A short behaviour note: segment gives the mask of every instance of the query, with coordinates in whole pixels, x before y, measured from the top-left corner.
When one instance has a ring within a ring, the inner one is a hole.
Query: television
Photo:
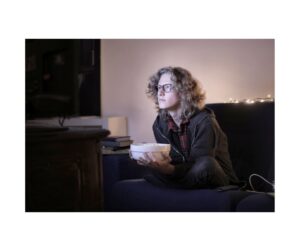
[[[26,104],[26,120],[30,120],[42,118],[49,118],[58,117],[63,118],[81,116],[100,116],[100,45],[101,41],[98,39],[25,39],[25,72],[26,79],[25,88],[26,92],[25,96]]]

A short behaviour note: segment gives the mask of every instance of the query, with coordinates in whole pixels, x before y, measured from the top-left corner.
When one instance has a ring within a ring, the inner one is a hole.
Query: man
[[[180,67],[166,67],[161,69],[150,78],[147,89],[148,96],[153,99],[157,107],[158,115],[153,125],[153,131],[157,142],[171,144],[171,149],[170,156],[164,156],[163,160],[158,160],[150,154],[144,154],[143,158],[139,159],[138,164],[149,166],[153,170],[153,174],[144,178],[153,184],[184,188],[208,188],[228,185],[238,183],[238,179],[233,170],[228,150],[227,138],[221,129],[212,110],[206,108],[204,104],[205,96],[202,89],[198,86],[197,82],[188,71]]]

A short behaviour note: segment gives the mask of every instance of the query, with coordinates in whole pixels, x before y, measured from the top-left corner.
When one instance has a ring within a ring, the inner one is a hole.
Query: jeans
[[[153,172],[153,175],[146,176],[145,179],[153,184],[161,186],[165,186],[169,187],[190,189],[201,188],[212,188],[216,187],[229,185],[229,179],[218,162],[212,157],[208,156],[204,156],[199,158],[187,172],[183,177],[178,178],[174,178],[169,175],[165,175],[158,173]]]
[[[229,180],[227,176],[220,165],[213,157],[206,156],[197,160],[190,170],[186,174],[185,176],[178,181],[182,187],[187,188],[209,188],[229,185]]]

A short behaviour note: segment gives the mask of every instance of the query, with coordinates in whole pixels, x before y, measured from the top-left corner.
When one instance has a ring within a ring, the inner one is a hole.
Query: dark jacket
[[[187,130],[189,149],[188,153],[185,157],[181,149],[179,140],[172,136],[172,132],[168,130],[168,126],[166,121],[158,115],[153,125],[153,130],[157,143],[166,143],[171,144],[171,149],[170,156],[172,160],[171,164],[175,165],[175,171],[171,176],[172,180],[182,178],[186,173],[198,159],[207,156],[213,157],[223,169],[232,184],[238,183],[238,179],[235,174],[233,169],[228,150],[227,138],[217,122],[214,112],[210,108],[205,108],[202,110],[197,110],[190,119]]]

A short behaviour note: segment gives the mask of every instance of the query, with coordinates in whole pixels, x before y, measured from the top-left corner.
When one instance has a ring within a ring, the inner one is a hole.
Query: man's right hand
[[[158,159],[156,159],[154,155],[151,153],[144,153],[144,156],[137,161],[138,164],[141,165],[147,166],[156,170],[163,173],[168,174],[172,174],[174,171],[175,167],[170,163],[171,161],[171,159],[169,155],[166,155],[162,153],[161,152],[162,158]]]

